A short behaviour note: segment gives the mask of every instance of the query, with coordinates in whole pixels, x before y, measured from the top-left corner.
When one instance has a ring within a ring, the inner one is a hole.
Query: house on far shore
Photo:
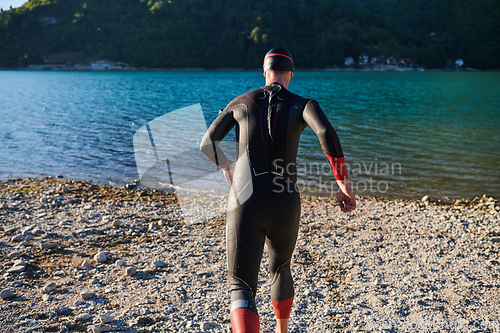
[[[107,61],[98,61],[94,62],[90,62],[90,68],[94,70],[110,70],[123,69],[128,67],[128,64],[124,63],[115,63]]]
[[[397,61],[397,59],[395,57],[391,56],[388,58],[387,59],[387,64],[390,65],[396,65]]]
[[[365,54],[367,53],[364,53],[359,56],[359,64],[362,65],[367,65],[369,60],[369,57]]]
[[[370,61],[370,62],[372,65],[376,65],[379,59],[377,57],[373,57]]]
[[[410,66],[414,63],[413,62],[411,59],[407,58],[402,58],[400,59],[399,60],[399,66],[404,67]]]
[[[354,61],[352,57],[346,57],[345,60],[345,64],[346,66],[350,66],[354,64]]]
[[[461,59],[457,59],[455,63],[455,66],[458,68],[464,66],[464,61]]]

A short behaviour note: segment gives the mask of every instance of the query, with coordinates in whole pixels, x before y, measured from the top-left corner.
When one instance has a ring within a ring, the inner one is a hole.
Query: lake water
[[[385,72],[296,72],[289,89],[293,92],[318,100],[340,137],[354,190],[359,194],[417,198],[427,194],[434,198],[479,196],[483,194],[500,197],[500,73]],[[256,72],[60,72],[0,71],[0,178],[54,176],[120,184],[138,178],[133,142],[134,133],[149,122],[167,113],[195,104],[200,104],[207,123],[215,119],[218,109],[222,108],[234,97],[264,84],[262,73]],[[308,128],[301,138],[298,161],[303,189],[328,191],[333,182],[315,134]]]

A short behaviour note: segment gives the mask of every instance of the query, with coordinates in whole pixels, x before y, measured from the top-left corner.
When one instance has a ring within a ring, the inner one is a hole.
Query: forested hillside
[[[173,68],[186,67],[225,68],[232,67],[255,68],[261,66],[263,54],[273,46],[283,46],[289,49],[295,57],[297,68],[320,68],[343,65],[346,57],[357,59],[364,52],[370,57],[406,57],[427,68],[440,68],[453,65],[456,59],[462,58],[467,66],[477,68],[500,68],[500,0],[301,0],[295,1],[273,0],[31,0],[19,8],[0,11],[0,67],[22,67],[31,64],[41,64],[47,58],[63,61],[80,62],[101,59],[127,62],[134,66]]]

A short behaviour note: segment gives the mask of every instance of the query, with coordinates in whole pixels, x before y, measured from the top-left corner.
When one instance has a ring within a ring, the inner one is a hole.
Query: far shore
[[[154,72],[163,71],[195,72],[214,71],[220,72],[243,71],[261,71],[261,68],[254,68],[250,69],[240,68],[158,68],[152,68],[140,67],[142,68],[131,67],[107,69],[94,69],[89,66],[71,67],[63,67],[59,65],[47,65],[42,68],[0,67],[0,70],[9,71],[67,71],[90,72],[125,72],[148,71]],[[386,66],[381,66],[377,67],[355,68],[350,67],[346,68],[296,68],[295,71],[300,72],[315,72],[319,71],[324,72],[498,72],[500,69],[488,69],[484,70],[469,68],[458,69],[454,68],[432,69],[426,69],[422,67],[408,67]]]

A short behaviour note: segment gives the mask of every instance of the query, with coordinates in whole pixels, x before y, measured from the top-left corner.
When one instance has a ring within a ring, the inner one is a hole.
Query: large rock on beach
[[[83,300],[88,300],[95,296],[95,293],[93,292],[81,292],[80,295]]]
[[[4,300],[8,299],[16,297],[15,296],[15,294],[9,289],[5,289],[0,292],[0,298],[4,299]]]
[[[132,267],[128,267],[127,269],[126,267],[125,274],[128,276],[132,276],[136,274],[137,272],[136,268]]]
[[[163,261],[161,260],[156,260],[154,261],[153,261],[152,265],[155,267],[164,267],[168,265]]]
[[[83,260],[81,266],[86,269],[91,268],[92,266],[92,264],[86,260]]]
[[[99,252],[94,256],[94,260],[99,263],[103,263],[107,262],[108,258],[107,257],[107,253],[105,252]]]
[[[112,327],[108,325],[91,325],[89,328],[90,332],[95,333],[97,333],[108,332],[112,330]]]
[[[59,243],[55,242],[43,242],[45,243],[41,243],[40,246],[43,249],[54,249],[59,247],[60,245]]]
[[[54,309],[54,310],[57,314],[61,315],[67,313],[69,311],[69,307],[65,306],[59,306]]]
[[[20,242],[24,240],[24,236],[20,234],[17,235],[12,237],[11,240],[13,242]]]
[[[47,294],[51,292],[57,288],[57,284],[55,282],[51,282],[47,284],[42,288],[43,292]]]
[[[105,324],[110,323],[115,320],[114,319],[112,316],[105,314],[101,314],[103,315],[99,315],[99,317],[98,317],[101,324]]]
[[[7,270],[7,273],[11,273],[13,274],[20,273],[26,270],[26,265],[16,265]]]
[[[88,313],[83,313],[81,314],[80,314],[76,316],[75,317],[75,321],[85,321],[91,318],[91,315]]]

